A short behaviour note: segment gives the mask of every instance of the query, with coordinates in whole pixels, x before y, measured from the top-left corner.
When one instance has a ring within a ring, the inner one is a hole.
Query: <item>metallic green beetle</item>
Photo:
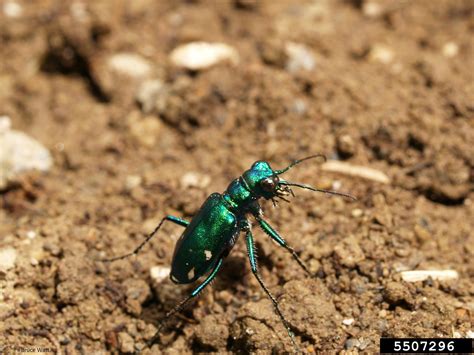
[[[264,232],[284,248],[290,252],[295,260],[306,273],[311,275],[309,270],[294,250],[263,218],[262,210],[258,202],[260,198],[271,199],[275,205],[275,197],[289,202],[284,196],[294,195],[290,187],[295,187],[348,197],[354,199],[351,195],[333,191],[314,188],[310,186],[286,181],[278,177],[294,166],[306,160],[318,157],[326,158],[321,155],[314,155],[293,162],[287,167],[281,170],[273,170],[267,161],[257,161],[243,175],[232,181],[223,194],[215,193],[210,195],[190,222],[170,215],[163,218],[156,228],[133,252],[123,256],[106,260],[113,261],[125,258],[138,253],[143,246],[155,235],[165,221],[170,221],[186,228],[177,242],[174,253],[170,275],[171,280],[178,284],[186,284],[191,283],[206,275],[205,279],[193,290],[191,294],[165,315],[155,335],[147,345],[151,347],[156,341],[165,320],[183,309],[188,302],[199,294],[215,277],[222,265],[224,259],[229,253],[235,244],[241,231],[245,232],[248,255],[252,271],[261,286],[272,302],[276,311],[288,333],[293,344],[297,348],[293,333],[288,322],[281,311],[277,301],[265,285],[258,271],[256,255],[251,226],[247,216],[252,215]]]

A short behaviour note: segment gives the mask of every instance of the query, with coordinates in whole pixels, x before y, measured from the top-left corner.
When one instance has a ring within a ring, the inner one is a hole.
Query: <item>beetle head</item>
[[[294,166],[299,164],[304,161],[315,158],[320,158],[327,159],[322,155],[318,154],[294,161],[286,168],[279,170],[273,170],[267,161],[258,161],[253,164],[252,167],[243,174],[243,178],[252,192],[258,197],[262,197],[266,199],[272,199],[275,205],[275,202],[274,198],[276,197],[288,202],[285,197],[291,194],[294,196],[291,186],[319,192],[324,192],[329,194],[338,195],[354,199],[356,198],[351,195],[334,191],[319,189],[306,185],[290,182],[280,178],[278,175],[282,174],[289,170]]]

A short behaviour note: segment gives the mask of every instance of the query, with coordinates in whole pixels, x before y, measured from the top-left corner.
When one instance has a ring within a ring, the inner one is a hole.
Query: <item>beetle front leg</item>
[[[246,230],[246,242],[248,254],[252,271],[254,275],[258,281],[260,285],[272,302],[276,311],[280,318],[283,324],[287,331],[293,345],[297,349],[299,349],[296,343],[293,332],[291,330],[289,323],[284,316],[280,309],[278,302],[274,296],[270,292],[264,283],[262,279],[258,270],[254,241],[253,240],[253,236],[249,226]]]
[[[290,246],[287,243],[267,222],[257,215],[255,217],[260,226],[265,233],[269,236],[281,246],[291,253],[293,257],[304,271],[310,276],[314,276],[309,270],[308,268],[297,254],[295,250]]]
[[[159,324],[158,328],[155,334],[151,340],[147,343],[147,347],[150,348],[156,342],[163,327],[165,323],[170,317],[179,312],[187,305],[189,301],[199,295],[200,292],[214,279],[222,265],[223,259],[224,258],[220,258],[213,270],[209,275],[200,285],[195,288],[189,296],[182,301],[165,315],[161,320]]]
[[[139,252],[144,246],[158,231],[161,227],[162,225],[165,221],[169,221],[174,223],[183,227],[186,227],[191,223],[185,220],[174,216],[168,215],[166,215],[155,228],[146,238],[133,252],[120,256],[108,259],[100,259],[97,261],[107,262],[111,262],[123,259],[139,253]]]

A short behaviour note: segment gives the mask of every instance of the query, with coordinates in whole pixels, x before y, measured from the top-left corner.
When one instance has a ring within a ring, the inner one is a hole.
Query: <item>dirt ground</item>
[[[54,166],[48,173],[25,173],[0,193],[0,248],[15,248],[17,255],[14,267],[0,273],[0,345],[6,353],[39,347],[68,354],[128,353],[141,348],[153,336],[159,319],[191,290],[191,286],[176,286],[167,278],[161,281],[151,277],[151,267],[168,267],[181,227],[166,224],[155,239],[136,257],[107,264],[93,260],[131,252],[166,213],[190,219],[210,192],[223,192],[231,180],[262,158],[279,169],[294,159],[321,152],[331,159],[380,170],[390,178],[389,184],[323,170],[319,161],[304,163],[284,176],[290,180],[352,193],[358,201],[298,190],[290,204],[263,202],[266,219],[289,241],[316,277],[307,277],[290,255],[254,227],[262,278],[278,299],[302,351],[308,353],[378,351],[380,337],[468,337],[472,332],[474,309],[474,2],[470,0],[429,1],[232,1],[26,1],[0,0],[0,115],[10,116],[14,129],[25,132],[45,145],[53,154]],[[168,323],[152,353],[290,353],[295,351],[282,325],[251,272],[241,237],[214,283],[192,305]],[[223,42],[234,47],[240,57],[237,64],[222,63],[195,73],[176,67],[169,60],[172,49],[191,41]],[[139,80],[111,71],[110,58],[119,53],[134,53],[148,63],[149,69]],[[460,277],[454,280],[402,281],[401,270],[455,269]],[[292,42],[305,45],[314,55],[314,68],[295,70],[289,67],[287,45]],[[153,102],[141,100],[136,91],[145,80],[161,80],[166,92]]]

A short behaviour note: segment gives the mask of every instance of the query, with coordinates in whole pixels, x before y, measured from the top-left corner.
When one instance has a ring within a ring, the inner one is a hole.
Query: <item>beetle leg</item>
[[[279,305],[276,299],[270,292],[264,283],[262,279],[258,270],[255,247],[251,230],[248,227],[246,230],[246,240],[248,255],[252,271],[261,286],[272,302],[276,311],[280,318],[283,324],[287,331],[293,345],[297,349],[299,349],[296,343],[293,332],[291,331],[289,323],[284,316],[279,307]]]
[[[207,277],[204,281],[193,290],[189,296],[182,301],[164,316],[159,323],[158,329],[152,339],[147,343],[147,347],[151,348],[151,347],[158,339],[160,333],[167,319],[168,319],[176,313],[180,312],[188,303],[192,299],[199,295],[202,290],[214,279],[218,272],[222,264],[224,258],[220,258],[213,270]]]
[[[165,221],[169,221],[181,226],[186,227],[188,226],[190,222],[180,218],[169,215],[166,215],[155,228],[146,238],[133,252],[120,256],[108,259],[101,259],[97,261],[108,262],[112,262],[118,260],[124,259],[131,256],[139,253],[139,252],[144,246],[158,231],[161,227],[162,225]]]
[[[264,232],[280,245],[291,253],[293,257],[304,271],[310,276],[314,276],[309,270],[308,268],[297,254],[295,250],[290,246],[287,243],[269,224],[258,215],[254,216]]]

